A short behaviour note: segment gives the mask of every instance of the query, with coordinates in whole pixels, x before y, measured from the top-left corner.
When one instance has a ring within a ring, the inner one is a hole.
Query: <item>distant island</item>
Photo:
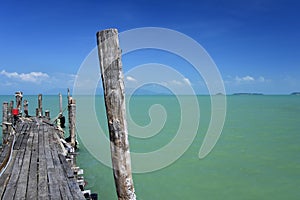
[[[294,92],[292,93],[291,94],[291,95],[300,96],[300,92]]]
[[[235,93],[232,95],[264,95],[261,93]]]

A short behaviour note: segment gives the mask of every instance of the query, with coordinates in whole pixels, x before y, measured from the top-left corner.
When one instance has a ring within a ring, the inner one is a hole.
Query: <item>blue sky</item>
[[[21,90],[28,94],[46,93],[53,94],[66,91],[67,86],[72,88],[78,70],[86,57],[96,45],[96,32],[111,27],[118,28],[120,32],[136,28],[147,27],[161,27],[176,30],[192,38],[204,47],[216,64],[223,79],[227,93],[244,92],[260,92],[268,94],[286,94],[296,91],[300,91],[300,46],[300,2],[288,0],[254,0],[250,1],[238,0],[213,0],[209,1],[193,0],[178,1],[151,0],[115,1],[78,0],[74,1],[65,0],[59,1],[19,1],[0,1],[0,94],[12,94],[17,90]],[[204,82],[200,76],[183,61],[178,61],[170,55],[149,50],[133,53],[123,57],[123,64],[125,73],[136,65],[151,62],[156,62],[169,65],[183,74],[184,80],[167,80],[164,84],[173,84],[179,87],[185,84],[192,86],[197,93],[207,93]],[[143,79],[143,74],[139,77],[124,76],[128,85]],[[186,65],[182,68],[178,63]],[[174,62],[169,61],[173,58]]]

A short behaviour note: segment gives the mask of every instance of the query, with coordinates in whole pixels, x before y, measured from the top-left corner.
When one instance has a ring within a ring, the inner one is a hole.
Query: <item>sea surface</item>
[[[211,104],[209,96],[197,96],[201,116],[200,120],[184,115],[194,124],[199,124],[196,136],[191,144],[179,159],[164,168],[151,172],[133,174],[134,184],[138,200],[151,200],[155,199],[170,200],[179,199],[232,200],[280,200],[284,199],[295,200],[300,199],[300,96],[242,95],[227,96],[227,110],[225,124],[220,138],[210,154],[203,159],[199,159],[198,154],[210,121]],[[182,113],[178,99],[174,96],[131,96],[128,111],[132,118],[132,120],[140,126],[146,126],[152,123],[149,111],[152,105],[159,105],[165,109],[160,116],[166,116],[165,125],[154,135],[147,138],[141,138],[134,136],[129,136],[131,152],[146,153],[156,151],[164,147],[175,137],[180,124]],[[77,164],[84,169],[84,177],[88,183],[86,188],[98,193],[99,199],[113,200],[117,199],[113,179],[112,170],[93,157],[81,142],[81,137],[84,137],[84,133],[79,133],[79,155],[77,159]],[[107,134],[107,128],[103,96],[97,96],[95,101],[97,116],[100,125]],[[59,101],[57,96],[43,96],[43,108],[51,110],[51,117],[55,118],[58,113]],[[37,105],[37,96],[24,96],[29,102],[29,113],[34,116]],[[0,102],[14,100],[13,96],[0,96]],[[197,109],[184,108],[193,115],[192,111],[197,113]],[[96,132],[87,126],[85,132]],[[163,158],[159,157],[152,162],[161,162]],[[187,138],[192,131],[186,127]],[[64,108],[66,108],[66,97],[64,97]],[[129,135],[132,128],[129,122]],[[188,96],[184,98],[192,98]]]

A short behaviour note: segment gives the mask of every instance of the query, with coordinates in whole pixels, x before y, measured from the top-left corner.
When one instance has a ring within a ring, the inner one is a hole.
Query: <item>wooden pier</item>
[[[16,102],[16,108],[13,108],[14,102],[3,102],[2,132],[3,144],[0,156],[0,197],[5,200],[16,199],[74,199],[78,200],[83,199],[88,199],[97,200],[97,195],[84,190],[84,180],[79,174],[78,168],[75,164],[76,134],[75,136],[76,101],[70,97],[68,90],[68,99],[69,125],[70,137],[65,140],[63,135],[62,130],[65,119],[62,115],[61,95],[59,96],[60,104],[60,112],[57,118],[57,124],[50,122],[50,111],[48,110],[43,115],[42,100],[42,95],[38,95],[38,106],[36,109],[36,116],[30,117],[28,113],[28,101],[23,101],[24,109],[24,116],[22,113],[22,102],[23,92],[15,92]],[[107,29],[97,33],[97,41],[100,66],[108,124],[112,162],[112,166],[117,194],[119,200],[136,200],[136,196],[132,177],[131,164],[125,106],[124,76],[122,71],[121,52],[119,45],[118,33],[117,29]]]
[[[3,120],[2,124],[3,132],[3,143],[0,158],[0,197],[5,200],[16,199],[69,199],[95,199],[88,193],[84,194],[84,178],[80,176],[78,168],[75,164],[75,157],[74,148],[64,140],[62,129],[51,121],[48,113],[44,117],[42,112],[41,103],[39,105],[37,116],[32,117],[28,116],[25,117],[20,114],[13,116],[10,112],[11,108],[6,108],[9,103],[3,103]],[[40,102],[41,96],[38,97]]]

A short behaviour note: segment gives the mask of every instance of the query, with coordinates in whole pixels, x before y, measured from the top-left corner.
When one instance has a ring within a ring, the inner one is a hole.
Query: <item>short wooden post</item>
[[[45,116],[49,121],[50,119],[50,111],[49,110],[45,110]]]
[[[40,109],[36,108],[36,117],[39,117],[39,110]]]
[[[39,94],[38,97],[38,116],[41,116],[39,117],[43,116],[42,105],[42,94]]]
[[[28,108],[28,102],[29,101],[25,100],[23,101],[23,105],[25,117],[29,117]]]
[[[71,96],[70,95],[70,91],[68,87],[67,92],[68,104],[70,104],[70,100]]]
[[[22,107],[22,101],[23,93],[20,91],[16,92],[15,91],[16,103],[16,107],[19,111],[19,113],[21,113]]]
[[[60,92],[59,95],[59,111],[61,114],[63,110],[62,109],[62,96]]]
[[[10,111],[11,113],[14,106],[14,101],[12,99],[9,104]]]
[[[2,143],[5,144],[6,144],[8,137],[9,132],[7,131],[9,130],[8,127],[8,104],[7,102],[3,102],[2,112],[3,110],[2,117]]]
[[[8,108],[8,122],[12,123],[13,121],[12,110],[14,106],[14,101],[10,101]]]
[[[124,82],[121,59],[121,51],[119,47],[118,33],[117,29],[107,29],[109,30],[104,30],[97,33],[97,37],[98,51],[100,63],[101,74],[103,85],[105,102],[110,138],[112,162],[115,182],[118,198],[120,200],[135,200],[136,198],[133,182],[131,168],[131,164],[126,117],[124,87]]]
[[[76,129],[75,130],[76,113],[76,103],[75,99],[72,99],[72,97],[69,97],[68,111],[69,115],[69,131],[71,143],[71,146],[75,148],[76,144],[76,137],[75,133]]]

